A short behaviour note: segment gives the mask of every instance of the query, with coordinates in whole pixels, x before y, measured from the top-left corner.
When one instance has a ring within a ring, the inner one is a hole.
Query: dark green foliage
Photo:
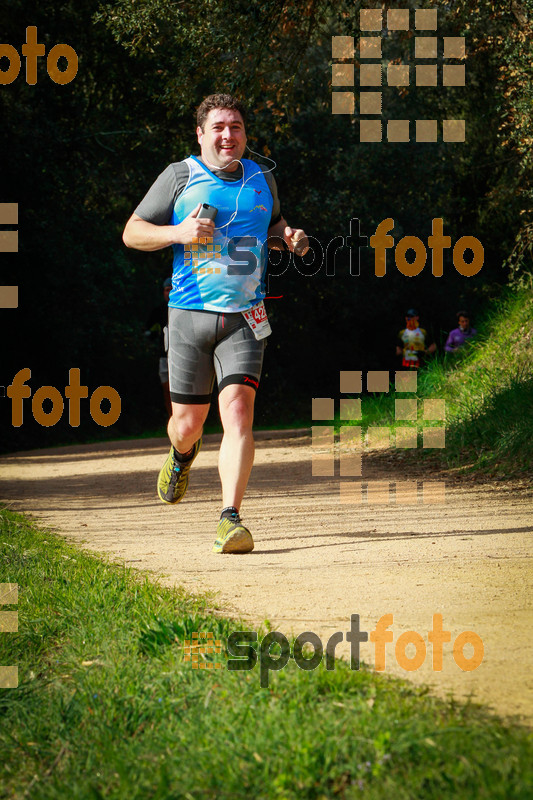
[[[418,373],[418,398],[443,398],[446,402],[446,448],[441,451],[422,451],[423,456],[434,458],[437,453],[445,465],[502,477],[530,477],[533,472],[533,292],[526,286],[521,288],[506,289],[498,301],[489,306],[484,317],[477,323],[478,335],[456,353],[435,359]],[[395,426],[395,394],[392,392],[365,399],[363,405],[363,426],[386,424]],[[406,458],[420,459],[421,451],[417,451]]]
[[[395,369],[394,343],[406,307],[417,305],[440,346],[459,306],[467,305],[475,315],[500,289],[509,274],[500,267],[506,258],[515,280],[531,268],[531,84],[531,0],[503,4],[473,0],[431,3],[439,10],[439,36],[467,36],[466,88],[428,89],[383,87],[384,118],[466,118],[468,138],[464,144],[360,144],[357,119],[331,114],[331,35],[359,35],[359,9],[381,3],[261,0],[200,0],[193,2],[67,0],[60,4],[45,0],[29,13],[25,1],[11,0],[4,15],[3,40],[20,49],[27,24],[37,25],[39,42],[71,44],[79,54],[79,73],[72,83],[60,87],[47,78],[44,59],[39,60],[38,84],[28,87],[22,75],[0,91],[2,199],[20,204],[20,253],[3,256],[3,284],[20,286],[20,309],[2,310],[0,335],[9,345],[3,354],[1,382],[6,386],[21,367],[32,368],[31,390],[43,385],[66,386],[69,368],[78,367],[90,393],[99,385],[112,385],[122,395],[122,417],[110,430],[96,426],[83,402],[81,428],[70,428],[67,411],[56,427],[44,428],[33,422],[28,401],[23,428],[11,427],[9,403],[2,404],[2,448],[11,449],[82,439],[137,434],[160,427],[165,421],[157,375],[157,354],[143,338],[143,324],[152,306],[160,301],[160,282],[170,272],[171,254],[128,252],[120,240],[123,225],[153,180],[168,163],[197,151],[194,112],[202,97],[213,91],[234,91],[250,105],[248,132],[251,149],[274,156],[283,211],[290,224],[302,226],[325,247],[333,237],[348,237],[350,218],[361,219],[361,234],[371,236],[380,220],[393,217],[395,238],[413,234],[427,242],[432,218],[442,217],[453,244],[462,235],[476,235],[485,247],[485,265],[475,278],[461,277],[446,256],[444,278],[433,278],[429,261],[421,275],[408,279],[395,269],[393,252],[388,253],[388,274],[380,280],[373,275],[373,250],[362,248],[361,276],[350,274],[346,246],[338,251],[334,275],[301,264],[270,280],[269,293],[283,299],[269,301],[274,333],[268,345],[256,419],[257,424],[289,423],[309,416],[310,397],[337,393],[339,369]],[[387,56],[412,60],[412,36],[400,32],[384,41]]]

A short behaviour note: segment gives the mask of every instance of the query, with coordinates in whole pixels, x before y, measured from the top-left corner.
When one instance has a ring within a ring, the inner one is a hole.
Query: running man
[[[254,548],[252,535],[240,520],[239,511],[254,460],[253,419],[255,397],[261,374],[265,338],[270,331],[262,303],[264,279],[267,262],[266,243],[277,250],[285,247],[301,256],[307,252],[308,244],[304,230],[289,227],[281,214],[277,188],[270,169],[242,157],[246,147],[245,108],[236,98],[221,93],[207,97],[197,109],[197,136],[201,153],[169,165],[159,176],[126,225],[122,239],[127,246],[148,252],[173,247],[173,277],[169,303],[169,371],[172,412],[168,427],[171,449],[158,477],[158,494],[163,503],[179,503],[186,493],[191,466],[200,449],[203,425],[207,416],[216,374],[219,392],[219,410],[224,432],[219,454],[219,471],[222,487],[222,509],[213,551],[219,553],[248,553]]]

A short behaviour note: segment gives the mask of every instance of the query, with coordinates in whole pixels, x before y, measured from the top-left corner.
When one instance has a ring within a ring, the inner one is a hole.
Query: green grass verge
[[[533,474],[533,293],[530,288],[507,289],[501,299],[492,305],[485,319],[480,322],[478,336],[457,353],[436,359],[418,373],[417,399],[442,398],[446,401],[446,447],[442,450],[416,450],[413,457],[438,453],[446,465],[494,475],[524,477]],[[390,393],[363,399],[363,428],[373,425],[387,425],[393,429],[410,423],[395,421],[395,400],[414,396],[403,393],[395,393],[392,388]],[[441,424],[423,421],[423,404],[418,402],[418,449],[423,447],[421,428]]]
[[[39,530],[19,515],[2,510],[0,533],[0,580],[19,584],[19,632],[0,635],[0,663],[19,666],[19,688],[0,690],[0,798],[159,798],[247,798],[277,800],[309,798],[357,798],[384,799],[530,798],[533,775],[533,739],[526,729],[501,722],[473,704],[446,703],[409,684],[364,670],[352,671],[338,660],[334,670],[301,671],[293,664],[272,675],[268,690],[259,687],[259,668],[243,672],[193,670],[183,659],[180,641],[196,630],[206,630],[221,638],[248,626],[214,615],[207,598],[195,599],[147,580],[134,572],[77,550],[50,532]]]

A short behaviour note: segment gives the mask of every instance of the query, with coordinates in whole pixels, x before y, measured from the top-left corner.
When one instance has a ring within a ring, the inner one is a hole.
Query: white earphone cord
[[[256,153],[247,145],[245,146],[252,154],[270,161],[274,165],[271,169],[265,170],[261,170],[251,175],[244,181],[245,168],[240,159],[233,159],[227,166],[235,161],[241,165],[243,182],[236,199],[236,208],[229,221],[220,227],[215,226],[215,230],[219,231],[230,225],[235,218],[238,212],[238,200],[243,189],[246,184],[250,180],[257,175],[264,174],[274,171],[277,167],[277,163],[272,159],[264,155]],[[220,170],[220,166],[213,165],[206,161],[205,162],[209,168]]]

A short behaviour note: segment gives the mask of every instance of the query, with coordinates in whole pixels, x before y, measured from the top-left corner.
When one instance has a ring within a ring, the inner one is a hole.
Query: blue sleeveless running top
[[[179,224],[200,203],[208,203],[218,209],[213,240],[202,240],[187,246],[174,244],[172,288],[169,299],[169,306],[176,308],[202,310],[231,313],[246,310],[264,297],[264,274],[267,263],[266,237],[272,214],[273,198],[260,166],[251,160],[241,159],[244,179],[230,182],[218,178],[193,155],[185,160],[189,168],[189,179],[185,188],[176,200],[170,223]]]

